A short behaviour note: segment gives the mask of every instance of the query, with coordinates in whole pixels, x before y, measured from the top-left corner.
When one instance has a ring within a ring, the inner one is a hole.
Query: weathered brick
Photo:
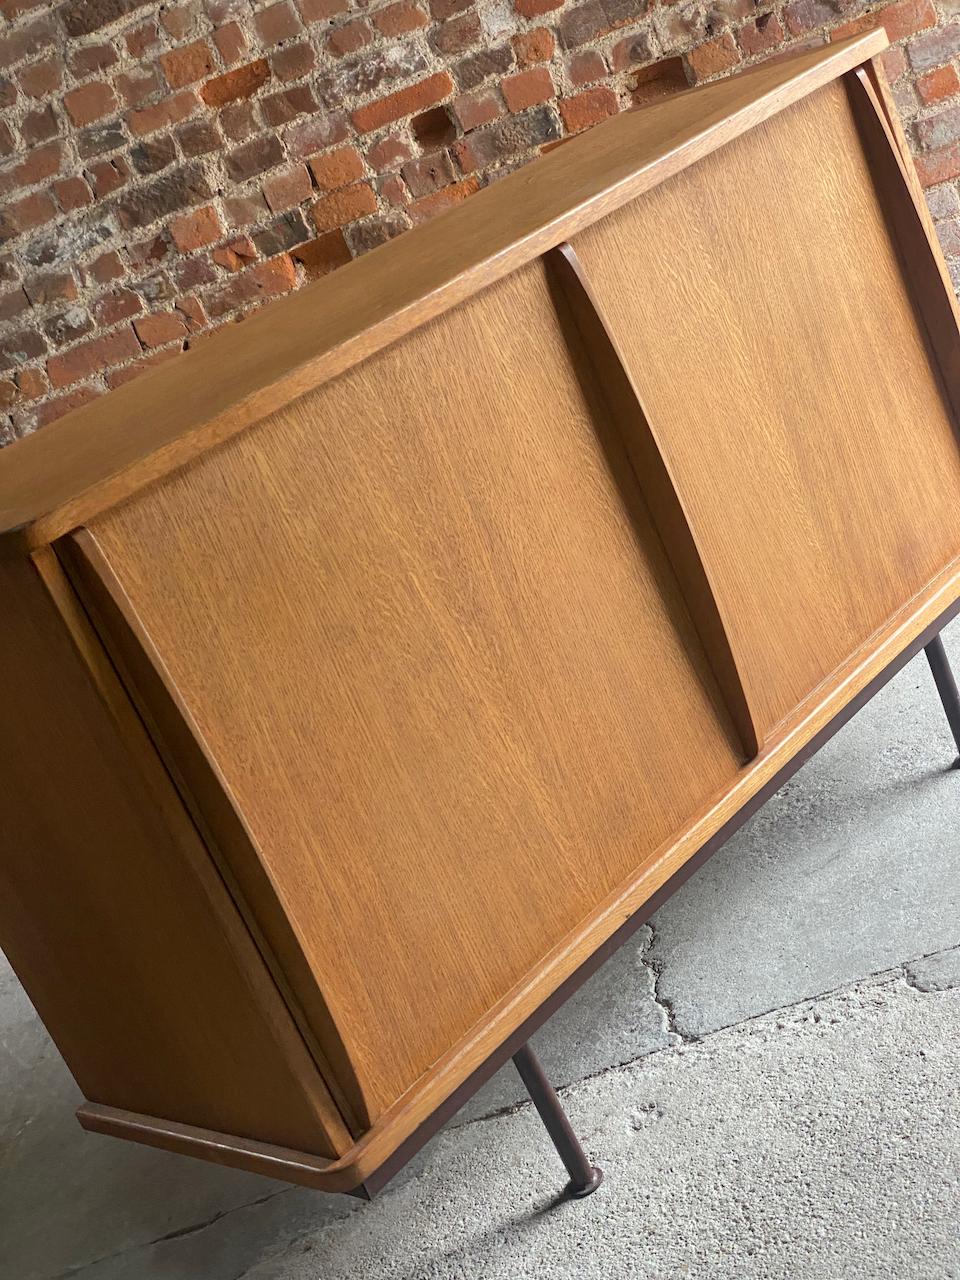
[[[937,15],[931,0],[897,0],[897,2],[886,6],[881,10],[878,16],[891,41],[895,42],[922,30],[936,25]]]
[[[608,87],[597,87],[561,101],[559,105],[560,111],[566,130],[570,133],[576,133],[592,126],[601,120],[617,113],[618,105],[616,94]]]
[[[56,30],[51,19],[45,17],[27,25],[16,28],[4,37],[0,38],[0,69],[4,69],[36,56],[55,42]]]
[[[199,119],[185,124],[176,131],[176,138],[185,155],[191,158],[219,151],[224,143],[215,121],[208,119]]]
[[[130,160],[137,173],[144,175],[157,173],[175,161],[176,149],[173,138],[167,135],[142,141],[130,150]]]
[[[138,355],[142,349],[130,325],[125,324],[122,328],[79,345],[66,352],[48,357],[47,371],[51,384],[56,388],[65,387]]]
[[[43,328],[54,347],[62,346],[92,332],[94,328],[94,321],[86,309],[79,306],[75,306],[49,318],[44,323]]]
[[[521,115],[511,116],[495,124],[473,132],[456,145],[455,151],[462,169],[467,173],[501,163],[561,136],[560,126],[553,111],[548,106],[539,106]]]
[[[723,35],[698,46],[687,55],[687,60],[696,80],[702,80],[729,70],[741,60],[741,55],[730,32],[725,32]]]
[[[328,21],[334,17],[349,10],[350,5],[349,0],[297,0],[297,7],[303,21],[309,24],[322,21]]]
[[[61,142],[55,142],[30,150],[24,160],[6,171],[0,178],[0,194],[34,186],[49,179],[59,173],[63,159]]]
[[[257,253],[256,247],[251,239],[247,236],[240,236],[229,243],[214,250],[212,256],[215,263],[227,270],[234,273],[244,269],[249,264],[256,259]]]
[[[134,59],[141,59],[157,46],[159,42],[159,35],[157,26],[155,21],[151,20],[127,32],[124,41],[129,52]]]
[[[154,105],[130,112],[126,118],[130,130],[136,137],[142,137],[163,128],[180,123],[195,112],[199,104],[195,93],[187,89]]]
[[[367,159],[372,168],[379,172],[396,167],[411,158],[412,152],[409,143],[403,138],[388,135],[370,146],[367,152]]]
[[[47,391],[48,385],[45,375],[39,368],[26,368],[17,372],[15,379],[21,398],[25,400],[35,399]]]
[[[376,196],[369,184],[361,182],[332,193],[315,202],[310,211],[311,216],[318,232],[330,231],[358,218],[376,211],[377,207]]]
[[[546,101],[554,96],[555,90],[549,71],[545,68],[534,68],[506,78],[502,82],[501,89],[508,108],[513,112],[519,112]]]
[[[479,15],[476,11],[467,11],[448,20],[440,25],[431,37],[431,44],[442,56],[464,52],[479,42],[484,34]]]
[[[637,105],[642,105],[673,93],[684,90],[688,87],[682,59],[677,57],[662,60],[641,69],[635,73],[632,86],[632,101]]]
[[[448,72],[439,72],[416,84],[400,90],[354,111],[351,116],[355,127],[362,133],[371,132],[394,121],[421,111],[448,96],[455,88]]]
[[[83,159],[88,159],[115,151],[124,146],[128,140],[121,123],[117,121],[111,121],[106,123],[89,127],[76,135],[77,150]]]
[[[492,76],[502,76],[513,66],[514,58],[512,46],[503,45],[498,47],[482,50],[460,61],[455,68],[457,83],[462,90],[473,90]]]
[[[0,323],[5,325],[29,309],[31,300],[24,288],[19,288],[0,295]]]
[[[111,250],[101,255],[92,262],[86,269],[94,280],[100,283],[105,283],[113,279],[118,278],[124,274],[124,265],[116,252]]]
[[[48,103],[45,107],[26,114],[21,122],[20,132],[24,142],[29,146],[33,146],[57,136],[59,129],[58,121],[52,106]]]
[[[409,191],[402,177],[397,173],[392,173],[383,176],[377,183],[377,190],[381,200],[395,206],[400,207],[408,203]]]
[[[960,194],[954,186],[942,186],[936,189],[928,191],[926,198],[932,216],[938,220],[960,216]]]
[[[316,55],[312,46],[305,42],[278,48],[271,54],[270,63],[273,74],[282,82],[299,79],[313,71],[316,65]]]
[[[180,347],[169,347],[153,351],[148,355],[142,355],[133,363],[111,371],[106,376],[106,380],[110,389],[114,389],[138,377],[174,357],[180,353]]]
[[[195,296],[190,296],[178,298],[175,305],[177,310],[183,318],[189,333],[197,332],[207,324],[207,318],[201,300]]]
[[[635,66],[648,63],[653,55],[653,48],[649,37],[645,32],[620,39],[610,51],[610,60],[614,71],[623,71]]]
[[[280,2],[260,11],[254,18],[254,25],[262,41],[269,46],[297,36],[301,29],[300,19],[289,0],[280,0]]]
[[[252,237],[255,247],[261,256],[268,258],[288,250],[310,238],[312,233],[299,209],[291,209],[279,215],[266,227],[255,232]]]
[[[260,99],[260,109],[267,124],[277,128],[290,122],[299,116],[312,113],[318,110],[318,104],[310,86],[305,84],[266,96]]]
[[[917,91],[924,105],[929,105],[957,95],[960,91],[960,78],[952,65],[948,65],[929,72],[919,78],[916,83]]]
[[[432,63],[418,46],[404,43],[400,45],[375,48],[353,58],[345,59],[332,71],[314,82],[315,89],[322,101],[333,110],[342,110],[345,98],[353,96],[366,100],[375,94],[381,94],[396,83],[429,73]]]
[[[52,220],[56,214],[56,209],[49,195],[44,192],[37,192],[9,204],[5,210],[3,226],[10,228],[5,232],[0,228],[0,239],[9,239],[23,232],[37,228]]]
[[[180,89],[192,84],[208,76],[213,66],[213,56],[205,40],[197,40],[190,44],[161,55],[160,62],[165,76],[171,88]]]
[[[919,155],[915,159],[916,170],[921,183],[924,187],[933,186],[960,176],[960,144],[955,143],[938,150]]]
[[[118,157],[116,162],[108,161],[97,162],[89,166],[87,170],[87,175],[97,199],[101,199],[121,189],[128,180],[130,173],[124,160]]]
[[[115,65],[118,60],[116,51],[111,42],[102,44],[83,46],[71,52],[69,58],[69,66],[71,74],[77,79],[82,79],[89,75],[100,73]]]
[[[513,35],[512,42],[517,62],[523,68],[547,61],[553,56],[555,49],[555,40],[551,31],[546,26]]]
[[[566,0],[514,0],[514,7],[523,18],[532,19],[562,7]]]
[[[6,371],[28,363],[46,354],[47,344],[42,334],[35,327],[0,337],[0,371]]]
[[[426,26],[429,18],[420,6],[407,0],[399,0],[371,16],[380,33],[390,37],[395,37]]]
[[[893,85],[907,72],[908,66],[906,54],[903,48],[892,48],[884,51],[880,56],[881,65],[889,83]]]
[[[127,107],[138,107],[161,89],[163,84],[158,67],[152,66],[131,74],[121,74],[115,77],[114,86],[121,99]]]
[[[947,63],[960,52],[960,23],[950,23],[911,41],[907,47],[909,61],[915,71],[922,72]]]
[[[291,250],[291,257],[302,266],[309,279],[319,278],[351,260],[351,253],[341,230],[337,229],[308,241]]]
[[[333,191],[354,183],[363,176],[364,170],[363,161],[358,151],[353,146],[345,146],[331,152],[314,157],[310,161],[310,168],[320,191]]]
[[[585,0],[584,3],[567,7],[558,23],[558,31],[564,48],[571,49],[596,40],[614,30],[642,17],[647,6],[647,0]]]
[[[453,166],[449,156],[445,151],[410,161],[401,169],[403,178],[413,195],[417,197],[428,195],[452,183],[455,178]]]
[[[431,195],[422,198],[411,205],[410,214],[415,222],[420,223],[457,204],[479,189],[479,182],[477,178],[471,177],[447,187]]]
[[[839,0],[835,3],[831,0],[794,0],[794,3],[788,4],[784,10],[783,15],[788,31],[793,35],[801,35],[827,25],[834,23],[840,15]]]
[[[264,179],[263,186],[264,194],[271,211],[280,212],[298,204],[310,197],[313,190],[309,172],[303,164],[295,164]]]
[[[194,4],[186,4],[181,6],[165,5],[160,9],[160,21],[173,40],[179,43],[196,33],[199,23],[198,7]]]
[[[219,113],[218,122],[225,137],[232,142],[239,142],[247,140],[260,130],[261,125],[254,112],[253,102],[248,101],[236,101],[224,107]]]
[[[188,253],[215,242],[223,237],[224,233],[216,209],[212,206],[205,206],[190,213],[173,218],[170,223],[170,232],[177,247],[181,252]]]
[[[133,321],[133,327],[142,345],[147,349],[163,346],[174,341],[181,341],[188,333],[186,324],[183,317],[175,312],[157,313],[139,317]]]
[[[93,195],[86,181],[81,177],[76,176],[63,179],[53,184],[53,190],[61,208],[67,213],[90,204],[93,200]]]
[[[215,108],[222,107],[229,103],[251,96],[269,78],[270,68],[266,59],[258,59],[210,80],[204,83],[199,92],[204,102]]]
[[[260,193],[251,193],[241,196],[228,196],[223,199],[223,207],[228,225],[233,228],[248,227],[254,224],[267,214],[268,210],[264,199]]]
[[[942,111],[917,123],[917,134],[922,146],[931,150],[944,147],[960,139],[960,107],[954,107]]]
[[[780,44],[785,37],[779,18],[774,12],[759,16],[755,21],[745,24],[738,33],[739,43],[745,55],[751,57],[766,52]]]
[[[233,311],[253,304],[263,299],[283,294],[296,286],[296,272],[293,261],[287,253],[282,255],[251,267],[235,277],[225,289],[208,301],[207,310],[212,318],[219,319]]]
[[[37,426],[42,427],[47,425],[68,413],[99,397],[103,392],[101,388],[94,386],[88,386],[77,389],[65,395],[47,401],[37,408]]]
[[[60,16],[68,35],[75,37],[91,34],[142,7],[142,0],[72,0],[61,11]]]
[[[268,169],[283,162],[285,157],[282,144],[275,134],[264,133],[228,153],[226,157],[226,166],[229,176],[235,181],[239,182],[258,175]]]
[[[339,114],[315,114],[308,119],[292,124],[284,130],[282,136],[291,157],[297,159],[305,159],[325,147],[333,145],[346,139],[349,132],[345,118]]]
[[[403,214],[392,213],[367,219],[363,222],[352,225],[345,233],[354,255],[359,255],[379,246],[408,229],[409,224]],[[435,197],[424,197],[429,200]]]
[[[116,213],[121,226],[125,229],[135,229],[200,203],[211,195],[209,184],[201,169],[192,165],[187,165],[130,191],[119,200],[116,206]]]

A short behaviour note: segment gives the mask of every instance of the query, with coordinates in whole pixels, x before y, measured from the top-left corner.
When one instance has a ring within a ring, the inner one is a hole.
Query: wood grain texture
[[[34,561],[0,564],[0,669],[4,674],[0,713],[5,778],[0,793],[0,826],[4,834],[0,874],[0,940],[9,959],[87,1098],[240,1134],[256,1135],[332,1157],[349,1141],[304,1046],[51,552],[45,550]]]
[[[885,47],[886,37],[878,31],[772,63],[616,117],[472,197],[468,202],[235,326],[231,325],[198,342],[196,349],[0,452],[0,554],[51,540],[403,336],[416,326],[495,281],[689,165]]]
[[[923,589],[960,551],[956,511],[960,464],[953,426],[886,220],[842,82],[825,87],[576,238],[574,243],[637,385],[729,620],[749,699],[767,736],[782,732],[786,719],[904,603]]]
[[[584,914],[737,769],[741,751],[615,430],[594,418],[570,362],[540,264],[535,263],[158,487],[92,523],[91,530],[230,789],[258,849],[274,896],[314,974],[373,1118],[384,1111],[578,923]],[[241,857],[233,870],[292,982],[298,981],[287,940],[271,930],[274,908]]]
[[[743,745],[746,759],[760,753],[760,731],[750,708],[729,638],[731,631],[723,617],[722,606],[705,566],[688,518],[653,431],[641,399],[573,247],[564,243],[544,256],[549,277],[554,280],[576,326],[602,391],[608,416],[617,426],[633,464],[634,474],[682,590],[687,605]]]

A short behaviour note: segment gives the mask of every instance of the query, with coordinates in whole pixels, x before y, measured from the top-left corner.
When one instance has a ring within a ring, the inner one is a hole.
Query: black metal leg
[[[926,654],[956,746],[960,752],[960,694],[941,639],[938,634],[925,648]],[[960,758],[954,762],[954,767],[960,767]]]
[[[602,1182],[603,1174],[600,1169],[591,1165],[563,1109],[557,1094],[548,1080],[536,1055],[528,1045],[524,1045],[513,1057],[514,1064],[570,1176],[570,1182],[566,1190],[568,1195],[575,1198],[582,1198],[592,1193]]]

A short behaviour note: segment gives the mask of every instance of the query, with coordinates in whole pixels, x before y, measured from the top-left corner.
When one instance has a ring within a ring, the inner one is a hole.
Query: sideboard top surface
[[[377,351],[791,104],[872,57],[887,44],[884,32],[876,31],[769,64],[615,117],[479,193],[458,208],[355,261],[328,278],[200,341],[194,350],[0,452],[0,545],[15,551],[51,541]]]

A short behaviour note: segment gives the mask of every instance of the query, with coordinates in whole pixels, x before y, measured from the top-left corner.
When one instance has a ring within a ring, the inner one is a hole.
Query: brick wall
[[[161,5],[125,0],[0,0],[0,439],[8,442],[175,355],[209,328],[241,317],[254,306],[302,285],[448,207],[552,145],[632,105],[762,59],[791,45],[817,44],[882,22],[895,46],[885,58],[947,256],[960,261],[960,78],[960,0],[901,0],[880,8],[849,0],[794,0],[779,7],[750,0],[662,3],[652,0],[196,0]]]

